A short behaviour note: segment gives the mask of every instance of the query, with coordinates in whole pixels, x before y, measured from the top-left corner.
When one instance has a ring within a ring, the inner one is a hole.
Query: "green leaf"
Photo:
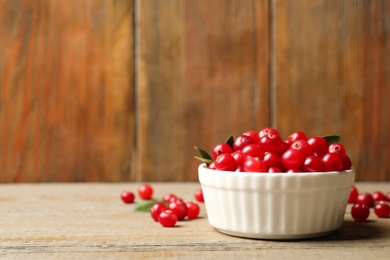
[[[206,163],[207,165],[211,163],[212,161],[213,163],[213,159],[207,152],[200,148],[196,146],[193,147],[197,150],[201,157],[194,157],[197,159],[201,160],[201,161]]]
[[[333,134],[331,135],[327,135],[323,136],[324,138],[328,143],[328,145],[335,143],[341,142],[340,141],[341,137],[338,135]]]
[[[207,165],[213,162],[213,160],[200,157],[196,156],[195,157],[195,158],[207,164]]]
[[[162,202],[155,199],[151,199],[151,200],[144,201],[140,203],[136,204],[134,210],[138,212],[149,212],[151,207],[156,203],[160,202]]]
[[[233,150],[234,139],[233,136],[230,136],[226,141],[225,143],[229,145],[232,149]]]

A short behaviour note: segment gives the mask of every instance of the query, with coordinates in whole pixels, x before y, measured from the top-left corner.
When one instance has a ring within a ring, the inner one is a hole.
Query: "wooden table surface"
[[[148,213],[134,211],[135,204],[124,204],[119,197],[122,190],[136,190],[140,183],[80,183],[56,184],[0,184],[0,259],[7,259],[90,259],[164,259],[168,258],[203,259],[257,259],[291,259],[296,258],[321,259],[390,259],[390,219],[378,219],[372,211],[368,222],[362,223],[354,222],[350,215],[348,206],[343,226],[332,234],[321,238],[293,241],[273,241],[248,239],[230,236],[218,232],[208,223],[204,205],[201,205],[201,215],[198,219],[179,222],[175,228],[164,228],[152,220]],[[151,183],[155,191],[155,197],[159,198],[168,193],[174,193],[187,201],[194,200],[193,192],[200,187],[200,183]],[[378,190],[386,192],[390,191],[390,183],[357,183],[358,190],[371,192]]]

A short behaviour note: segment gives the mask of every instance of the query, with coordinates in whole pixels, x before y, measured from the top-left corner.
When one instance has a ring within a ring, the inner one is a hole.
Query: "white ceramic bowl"
[[[205,164],[201,164],[198,169],[199,179],[202,187],[208,219],[211,225],[221,232],[229,235],[260,239],[298,239],[318,237],[326,235],[340,228],[342,224],[349,197],[350,188],[354,181],[355,174],[354,169],[342,172],[292,173],[266,173],[228,172],[208,169]]]

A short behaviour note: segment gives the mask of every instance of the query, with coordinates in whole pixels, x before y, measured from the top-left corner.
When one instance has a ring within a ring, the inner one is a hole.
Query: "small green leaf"
[[[338,135],[333,134],[331,135],[327,135],[323,136],[324,138],[328,143],[328,145],[335,143],[341,142],[340,141],[341,137]]]
[[[195,158],[207,164],[207,165],[213,162],[213,160],[200,157],[196,156],[195,157]]]
[[[201,160],[201,161],[206,163],[207,165],[211,163],[212,161],[213,163],[213,159],[207,152],[200,148],[196,146],[193,147],[199,152],[199,153],[201,157],[194,157],[197,159]]]
[[[225,143],[229,145],[232,149],[233,150],[234,139],[233,136],[230,136],[226,141]]]
[[[156,203],[162,201],[159,201],[155,199],[151,199],[151,200],[144,201],[140,203],[136,204],[136,205],[134,209],[134,210],[138,212],[149,212],[151,207]]]

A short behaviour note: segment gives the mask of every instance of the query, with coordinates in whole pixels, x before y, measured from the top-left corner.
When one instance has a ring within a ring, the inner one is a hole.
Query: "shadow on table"
[[[358,222],[351,220],[344,220],[342,227],[329,235],[322,237],[316,238],[310,240],[317,241],[333,241],[356,240],[362,240],[380,238],[388,235],[390,231],[386,228],[382,226],[378,225],[378,221],[368,220],[365,222]]]

